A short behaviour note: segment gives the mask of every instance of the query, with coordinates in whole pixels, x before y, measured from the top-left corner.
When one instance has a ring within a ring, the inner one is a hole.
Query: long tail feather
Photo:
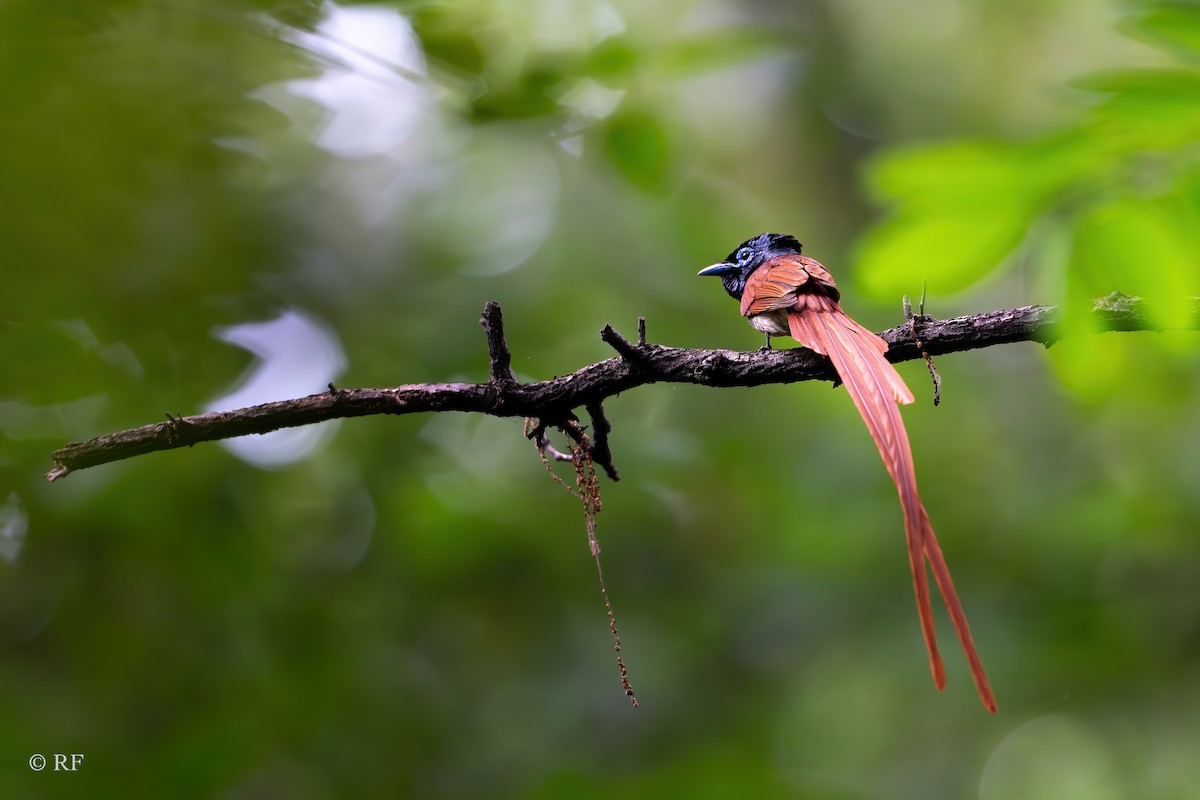
[[[992,713],[996,713],[997,705],[972,638],[967,620],[942,552],[933,531],[925,509],[922,504],[921,515],[926,531],[926,554],[936,582],[945,601],[957,634],[967,658],[972,678],[984,707]]]
[[[924,566],[924,529],[919,523],[918,501],[913,502],[910,482],[902,479],[907,441],[899,442],[897,434],[904,435],[904,429],[895,425],[893,416],[898,416],[894,399],[885,395],[872,360],[856,340],[860,338],[844,328],[837,317],[845,316],[836,311],[811,309],[804,313],[789,314],[790,331],[794,337],[807,347],[830,357],[879,450],[887,468],[897,486],[905,516],[905,532],[917,606],[924,640],[929,654],[931,672],[936,687],[940,690],[945,686],[944,665],[938,650],[927,575]]]
[[[788,314],[791,335],[805,346],[829,357],[864,421],[897,488],[904,515],[906,539],[922,633],[929,653],[931,671],[935,685],[940,691],[945,683],[944,666],[937,647],[928,581],[924,561],[928,557],[935,580],[949,610],[952,622],[967,657],[973,679],[985,708],[995,713],[996,705],[970,634],[966,618],[935,535],[918,493],[910,446],[897,403],[912,403],[913,396],[899,375],[883,355],[887,348],[886,342],[845,315],[831,298],[810,294],[805,308]]]

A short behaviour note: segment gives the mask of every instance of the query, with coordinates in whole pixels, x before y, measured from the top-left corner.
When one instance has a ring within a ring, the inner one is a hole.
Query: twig
[[[591,448],[591,458],[603,468],[610,479],[614,481],[619,481],[619,474],[612,462],[612,456],[609,444],[608,436],[611,431],[611,425],[605,415],[602,404],[598,401],[586,403],[586,410],[592,421],[592,427],[594,438],[594,442]]]
[[[602,340],[615,350],[623,357],[633,362],[637,362],[641,360],[645,343],[641,342],[636,346],[632,344],[622,336],[610,325],[606,324],[601,331],[600,335]],[[639,327],[639,333],[643,332]]]
[[[490,377],[489,382],[498,386],[508,387],[517,383],[511,368],[511,353],[505,340],[501,307],[496,301],[487,301],[480,322],[486,333],[490,368]]]
[[[936,407],[940,405],[942,380],[940,375],[937,371],[932,357],[927,351],[918,331],[918,318],[923,322],[931,318],[924,315],[925,301],[925,287],[923,283],[922,295],[919,305],[919,312],[914,314],[910,300],[906,294],[903,298],[903,309],[914,343],[924,359],[934,385],[933,404]]]
[[[575,458],[574,454],[561,452],[551,443],[544,429],[535,441],[539,451],[543,453],[543,457],[560,462],[573,462]]]

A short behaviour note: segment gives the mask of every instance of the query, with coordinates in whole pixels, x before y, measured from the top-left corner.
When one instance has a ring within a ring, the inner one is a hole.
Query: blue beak
[[[737,265],[726,262],[721,262],[705,268],[697,273],[698,276],[720,276],[738,270]]]

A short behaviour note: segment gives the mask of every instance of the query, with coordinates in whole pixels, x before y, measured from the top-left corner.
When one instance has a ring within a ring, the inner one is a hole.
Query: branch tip
[[[928,317],[924,313],[925,298],[923,289],[919,315],[911,315],[911,306],[908,299],[905,295],[906,309],[909,313],[908,322],[911,335],[919,352],[924,359],[932,381],[934,389],[932,402],[935,407],[940,406],[942,379],[937,370],[932,356],[926,349],[925,344],[922,340],[918,325],[923,328],[926,322],[934,321],[932,317]]]
[[[611,426],[599,401],[593,401],[586,404],[586,410],[591,418],[594,438],[591,448],[591,456],[594,462],[600,464],[609,478],[615,482],[620,480],[618,472],[613,463],[609,444],[608,435],[611,431]]]
[[[610,324],[605,324],[601,331],[601,339],[625,359],[630,361],[639,360],[640,354],[635,346],[618,333]]]
[[[66,476],[71,472],[70,468],[60,464],[56,464],[54,468],[45,474],[45,479],[49,482],[53,482],[59,478]]]
[[[489,382],[494,385],[503,386],[515,385],[517,381],[511,369],[511,353],[505,340],[501,305],[495,301],[488,301],[485,305],[480,322],[486,333],[490,372]]]

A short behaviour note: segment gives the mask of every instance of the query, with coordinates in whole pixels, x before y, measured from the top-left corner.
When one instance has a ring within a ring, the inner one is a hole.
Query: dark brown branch
[[[502,313],[499,303],[492,301],[487,301],[480,322],[486,333],[490,367],[490,383],[500,386],[511,386],[517,383],[511,369],[511,354],[504,336]]]
[[[936,368],[932,357],[927,351],[918,331],[918,320],[912,309],[910,300],[906,294],[903,299],[903,307],[906,320],[910,328],[910,333],[918,350],[925,361],[933,383],[934,391],[932,402],[935,407],[940,405],[942,379]],[[921,319],[924,320],[924,297],[922,297],[921,306]]]
[[[636,346],[629,342],[607,323],[600,332],[601,339],[620,354],[623,358],[635,363],[642,359],[642,350],[647,346],[643,340]]]
[[[593,401],[586,404],[586,409],[592,421],[593,438],[594,440],[591,449],[591,456],[594,462],[601,465],[610,479],[614,481],[619,481],[619,475],[612,461],[612,456],[607,435],[611,432],[611,426],[605,414],[602,404],[598,401]]]
[[[550,380],[520,385],[513,376],[498,303],[487,303],[481,321],[487,334],[491,380],[481,384],[452,383],[407,385],[391,388],[341,389],[229,411],[179,417],[66,445],[52,454],[54,468],[45,476],[52,481],[73,471],[148,453],[341,418],[370,415],[455,411],[483,413],[496,416],[534,418],[559,427],[577,408],[598,409],[601,402],[628,389],[654,382],[686,383],[716,387],[750,386],[836,378],[828,360],[805,349],[776,350],[764,353],[675,348],[627,340],[607,325],[601,337],[621,355]],[[934,356],[1013,342],[1034,341],[1048,346],[1059,337],[1056,306],[1039,305],[940,320],[922,314],[919,326],[924,351]],[[1098,331],[1160,330],[1161,326],[1147,311],[1142,300],[1115,294],[1097,302],[1090,315]],[[923,358],[909,323],[881,333],[889,343],[888,359],[897,362]],[[1187,327],[1200,330],[1200,298],[1188,301]],[[607,457],[607,431],[600,433],[603,415],[593,414],[593,425]],[[593,453],[599,464],[608,461]]]

